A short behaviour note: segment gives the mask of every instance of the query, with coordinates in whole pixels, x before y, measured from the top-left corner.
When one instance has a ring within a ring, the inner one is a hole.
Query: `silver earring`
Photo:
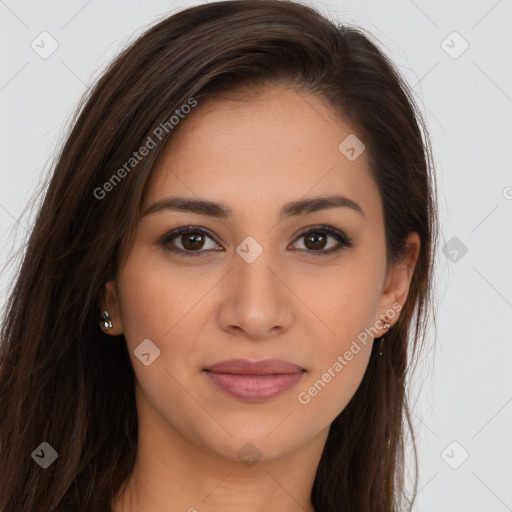
[[[386,315],[385,317],[384,315],[383,319],[385,323],[384,322],[383,328],[387,331],[390,327],[389,320]],[[379,346],[379,356],[382,356],[382,350],[384,339],[384,334],[381,338]]]
[[[106,309],[105,308],[103,316],[100,322],[100,327],[102,327],[107,333],[111,328],[112,330],[113,325],[110,317]]]

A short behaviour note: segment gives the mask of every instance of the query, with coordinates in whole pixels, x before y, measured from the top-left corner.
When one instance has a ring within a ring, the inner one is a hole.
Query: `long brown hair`
[[[364,379],[350,402],[332,424],[312,488],[312,503],[318,512],[390,512],[409,507],[415,496],[406,496],[404,478],[404,424],[412,431],[405,384],[406,375],[425,338],[425,328],[432,309],[432,270],[437,234],[436,194],[429,137],[410,90],[370,36],[360,29],[331,22],[311,8],[292,2],[276,0],[241,0],[210,3],[180,11],[150,28],[112,63],[81,104],[68,137],[62,147],[29,238],[5,312],[0,339],[0,512],[86,512],[108,511],[134,467],[137,445],[137,420],[134,389],[135,378],[124,337],[108,337],[98,329],[98,303],[105,282],[115,276],[135,231],[149,176],[173,131],[168,119],[192,99],[200,103],[217,94],[232,94],[270,84],[284,85],[318,95],[356,126],[370,157],[371,169],[383,201],[388,263],[402,258],[405,238],[412,230],[420,234],[421,248],[407,300],[396,323],[387,334],[382,357],[375,342]],[[57,451],[58,458],[44,470],[32,455],[44,441]],[[127,170],[126,163],[151,137],[156,146]]]

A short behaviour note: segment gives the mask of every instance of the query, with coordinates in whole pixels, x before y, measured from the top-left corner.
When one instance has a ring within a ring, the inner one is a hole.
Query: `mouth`
[[[240,359],[235,359],[214,364],[202,370],[202,371],[215,386],[228,395],[246,402],[263,402],[281,394],[295,386],[306,374],[306,370],[294,364],[282,360],[272,359],[256,362]]]

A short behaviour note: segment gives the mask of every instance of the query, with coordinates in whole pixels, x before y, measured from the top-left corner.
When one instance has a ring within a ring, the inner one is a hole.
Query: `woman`
[[[414,498],[404,490],[402,418],[410,425],[404,379],[424,336],[429,310],[436,231],[435,189],[428,136],[406,85],[378,48],[358,29],[335,25],[310,8],[292,2],[243,0],[211,3],[178,12],[148,30],[113,62],[89,95],[62,150],[34,226],[6,312],[0,347],[0,511],[178,511],[281,510],[390,512],[407,508]]]

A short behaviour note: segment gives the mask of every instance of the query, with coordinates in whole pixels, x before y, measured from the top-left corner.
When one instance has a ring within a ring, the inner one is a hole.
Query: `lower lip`
[[[205,371],[206,374],[213,383],[223,391],[229,395],[247,402],[259,402],[267,400],[276,396],[292,388],[303,376],[305,372],[286,374],[254,375],[246,375],[219,373],[209,371]]]

